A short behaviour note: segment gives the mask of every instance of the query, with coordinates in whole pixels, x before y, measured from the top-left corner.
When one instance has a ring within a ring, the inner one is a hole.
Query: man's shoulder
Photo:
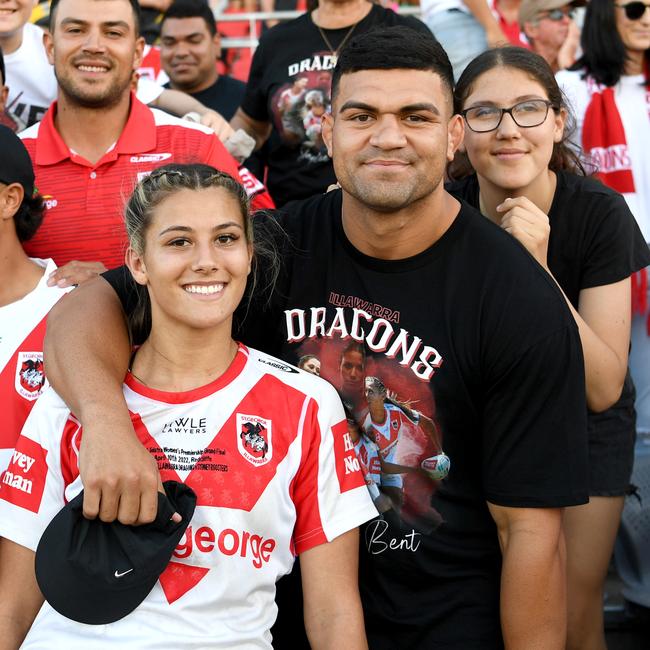
[[[342,195],[340,189],[322,194],[317,194],[306,199],[290,201],[281,208],[275,210],[273,215],[276,221],[288,232],[306,234],[310,232],[323,233],[330,229],[335,220],[340,218],[342,201]]]
[[[167,162],[173,162],[172,158],[179,162],[206,161],[205,156],[216,148],[216,156],[229,155],[213,131],[206,126],[176,117],[159,110],[146,107],[152,112],[155,132],[155,150],[169,154]]]
[[[191,134],[199,132],[205,135],[214,136],[212,129],[201,124],[185,120],[155,108],[146,107],[152,112],[156,128],[166,127],[179,133]]]
[[[240,80],[228,75],[223,74],[219,76],[217,81],[213,87],[222,89],[222,87],[227,90],[244,90],[246,86],[244,82]]]
[[[143,104],[139,108],[139,114],[141,119],[144,114],[146,122],[146,112],[150,112],[153,118],[153,123],[157,132],[166,131],[172,132],[177,136],[195,136],[199,134],[203,137],[213,137],[214,133],[210,128],[200,124],[191,122],[169,114],[161,110],[152,108]],[[26,146],[29,146],[29,142],[36,140],[47,132],[50,127],[50,122],[47,113],[43,120],[29,127],[18,134]]]
[[[327,243],[335,237],[335,229],[340,213],[341,198],[332,195],[341,192],[331,192],[298,201],[293,201],[278,209],[258,212],[253,220],[256,241],[272,242],[274,250],[280,252],[284,264],[297,255],[311,257],[312,252],[325,250]]]
[[[246,84],[238,79],[225,75],[219,75],[217,81],[210,86],[199,92],[192,94],[193,97],[205,105],[221,114],[226,120],[230,120],[242,103],[246,92]]]
[[[509,234],[486,217],[465,198],[464,192],[471,188],[471,179],[464,179],[457,184],[450,185],[447,189],[460,190],[454,195],[461,205],[457,219],[462,222],[462,235],[457,245],[459,246],[464,242],[467,246],[478,248],[482,251],[480,258],[486,260],[492,260],[497,261],[500,254],[504,254],[511,258],[520,259],[527,265],[531,262],[535,263],[533,259],[519,242]]]
[[[572,319],[560,291],[552,278],[514,237],[492,222],[473,207],[461,199],[461,209],[459,216],[463,221],[462,233],[449,251],[449,263],[463,268],[462,280],[465,294],[469,295],[474,290],[486,306],[501,305],[503,309],[510,308],[554,312],[558,318],[556,325],[563,324]],[[552,310],[550,301],[557,302],[557,310]]]
[[[460,202],[460,208],[457,219],[462,225],[462,237],[457,245],[464,241],[471,246],[479,246],[485,251],[484,255],[489,259],[494,257],[492,250],[495,246],[517,256],[524,250],[514,239],[486,217],[475,207],[468,200],[465,195],[471,183],[471,179],[464,179],[457,185],[455,183],[446,187],[447,190],[460,190],[451,194]],[[468,187],[464,187],[467,182]],[[487,245],[483,245],[484,240]]]

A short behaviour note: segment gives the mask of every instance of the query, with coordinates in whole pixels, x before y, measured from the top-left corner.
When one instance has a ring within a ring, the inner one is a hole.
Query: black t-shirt
[[[241,81],[226,75],[220,75],[215,84],[203,90],[196,93],[188,93],[205,106],[214,110],[221,114],[228,122],[241,104],[245,95],[246,84]],[[169,81],[164,87],[171,88]]]
[[[485,501],[511,507],[558,507],[586,502],[586,413],[582,351],[577,328],[555,283],[517,242],[465,204],[449,229],[433,246],[412,258],[396,261],[375,260],[358,252],[344,235],[341,218],[341,192],[332,192],[289,206],[291,212],[275,213],[289,239],[280,242],[284,267],[274,293],[249,306],[240,334],[245,342],[296,364],[307,354],[320,360],[321,375],[338,387],[351,417],[351,433],[369,488],[379,508],[391,507],[363,529],[361,588],[371,648],[498,648],[502,644],[499,621],[500,552],[495,528]],[[274,632],[278,648],[301,629],[301,613],[295,600],[281,611],[282,629]],[[434,481],[417,472],[420,462],[444,451],[451,464],[447,477]],[[264,236],[273,222],[265,216],[256,220],[257,237]]]
[[[278,207],[291,200],[305,198],[326,190],[335,180],[333,169],[321,137],[320,122],[322,114],[329,109],[331,77],[336,60],[308,13],[294,20],[276,26],[263,34],[254,55],[242,108],[245,113],[254,119],[271,123],[272,129],[266,162],[268,166],[267,186]],[[355,26],[353,35],[361,34],[379,26],[407,25],[431,36],[431,31],[420,21],[411,17],[403,17],[378,5],[373,5],[368,15]],[[332,47],[338,48],[351,28],[323,30]]]
[[[576,310],[578,309],[580,290],[615,283],[650,264],[650,252],[637,224],[623,197],[596,179],[560,171],[557,175],[557,186],[549,213],[550,231],[547,262],[551,272]],[[449,184],[447,188],[456,198],[462,198],[475,207],[479,207],[479,186],[477,177],[473,175]],[[614,407],[630,411],[629,417],[625,419],[626,426],[634,427],[634,417],[630,410],[634,402],[634,388],[628,372],[620,399]],[[611,422],[606,412],[601,414],[590,414],[590,426],[597,421]]]

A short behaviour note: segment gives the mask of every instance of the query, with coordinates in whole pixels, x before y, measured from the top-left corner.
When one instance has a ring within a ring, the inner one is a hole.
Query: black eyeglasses
[[[498,128],[501,123],[504,114],[509,114],[517,125],[522,128],[530,128],[541,125],[546,119],[550,107],[556,108],[551,101],[538,99],[520,102],[509,108],[499,108],[495,106],[474,106],[461,112],[468,126],[472,131],[480,133],[492,131]]]
[[[575,10],[573,7],[568,7],[566,8],[558,8],[545,12],[539,14],[537,18],[547,18],[553,21],[560,22],[566,17],[570,19],[574,18]]]
[[[615,6],[624,9],[626,17],[630,20],[639,20],[645,13],[648,8],[650,8],[650,5],[640,1],[635,1],[625,4],[615,4]]]

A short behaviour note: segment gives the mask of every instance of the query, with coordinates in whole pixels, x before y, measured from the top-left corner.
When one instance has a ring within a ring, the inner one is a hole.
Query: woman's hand
[[[496,208],[499,213],[503,213],[500,226],[517,239],[546,271],[550,273],[547,264],[548,245],[550,233],[550,228],[548,216],[527,197],[508,198]]]

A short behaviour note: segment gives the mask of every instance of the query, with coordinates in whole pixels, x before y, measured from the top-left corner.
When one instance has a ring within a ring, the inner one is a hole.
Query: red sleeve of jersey
[[[240,167],[237,162],[215,135],[210,138],[210,144],[203,162],[229,174],[240,181],[246,190],[251,202],[251,206],[254,210],[269,209],[273,209],[275,205],[268,191],[264,185],[259,179],[243,166]]]
[[[296,510],[296,521],[294,531],[294,546],[297,554],[328,541],[323,530],[318,497],[319,487],[318,483],[319,475],[319,453],[321,442],[321,432],[317,415],[317,408],[313,400],[306,415],[302,441],[302,454],[300,467],[291,485],[290,491]],[[307,432],[310,427],[311,431]]]
[[[331,430],[334,442],[334,457],[340,493],[344,493],[350,490],[363,486],[365,483],[361,469],[348,428],[346,420],[333,426]]]
[[[38,514],[48,473],[47,456],[47,451],[37,442],[25,436],[19,436],[8,467],[2,476],[0,492],[0,497],[10,503]]]
[[[302,454],[300,467],[291,486],[291,494],[296,510],[296,522],[294,532],[294,545],[297,553],[301,553],[313,547],[326,542],[372,518],[376,513],[367,491],[365,481],[344,416],[340,400],[334,389],[328,386],[329,392],[310,402],[305,415],[302,436]]]
[[[26,420],[34,405],[36,400],[42,393],[46,385],[42,351],[46,325],[45,316],[36,327],[29,333],[10,358],[4,368],[0,368],[0,393],[4,408],[2,425],[0,425],[0,449],[13,449]],[[17,322],[16,327],[21,327]]]

